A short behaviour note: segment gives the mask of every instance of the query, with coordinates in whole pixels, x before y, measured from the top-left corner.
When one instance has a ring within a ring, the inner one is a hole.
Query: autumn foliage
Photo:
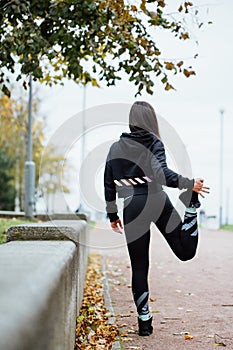
[[[161,52],[157,39],[160,34],[160,30],[168,32],[178,41],[190,40],[190,34],[186,19],[194,17],[198,28],[202,25],[198,18],[198,8],[188,1],[171,1],[169,4],[163,0],[139,0],[135,1],[113,0],[48,0],[44,1],[30,0],[2,0],[0,7],[0,82],[3,93],[10,95],[12,81],[13,77],[27,87],[27,77],[31,72],[34,80],[44,82],[49,85],[60,83],[66,78],[84,84],[90,83],[94,86],[99,86],[101,81],[105,81],[107,86],[114,85],[122,76],[122,72],[127,74],[130,82],[137,86],[137,94],[144,89],[151,95],[158,83],[162,83],[166,91],[174,88],[169,81],[169,73],[180,73],[188,77],[195,73],[190,65],[180,65],[180,58],[167,61],[162,56],[166,57],[166,52]]]
[[[3,184],[0,197],[2,199],[0,207],[3,210],[13,210],[15,203],[15,196],[19,201],[18,205],[20,210],[24,209],[25,182],[24,179],[24,168],[27,157],[28,127],[28,101],[24,98],[8,98],[5,94],[0,94],[0,127],[1,173],[1,179]],[[46,136],[45,138],[46,123],[45,119],[38,116],[39,100],[37,96],[33,97],[33,127],[32,131],[33,137],[33,160],[35,163],[36,174],[35,179],[36,191],[38,191],[39,181],[43,190],[43,195],[56,193],[60,189],[61,185],[55,178],[54,174],[58,172],[61,167],[61,163],[64,162],[64,157],[56,153],[54,149],[47,147],[45,149]],[[67,193],[69,192],[68,186],[63,182],[63,191]],[[3,196],[7,197],[7,193],[10,200],[9,204],[6,198],[3,202]],[[8,185],[10,186],[9,192],[5,191]],[[41,159],[44,153],[43,164],[41,164]]]
[[[95,349],[102,349],[106,350],[111,349],[112,345],[118,334],[118,329],[116,325],[109,324],[109,312],[106,308],[104,303],[103,286],[100,282],[102,278],[100,257],[97,255],[92,255],[89,260],[89,263],[87,271],[86,282],[84,292],[84,296],[80,315],[77,319],[76,338],[76,344],[75,349],[84,349],[88,350]]]

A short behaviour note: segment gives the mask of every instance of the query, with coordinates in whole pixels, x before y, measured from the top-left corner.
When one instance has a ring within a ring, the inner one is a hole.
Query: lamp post
[[[83,92],[82,109],[82,136],[81,143],[82,141],[81,148],[81,167],[85,157],[85,153],[86,144],[85,146],[86,141],[85,137],[86,127],[85,121],[86,117],[86,90],[87,88],[85,84],[83,87]],[[84,207],[82,195],[82,194],[80,190],[80,201],[79,212],[84,212]]]
[[[85,157],[85,137],[86,127],[85,123],[86,115],[86,85],[84,85],[83,88],[83,99],[82,104],[83,102],[82,110],[83,108],[82,115],[82,146],[82,151],[81,162],[83,162]]]
[[[223,214],[222,212],[223,194],[223,131],[224,113],[224,109],[220,109],[220,186],[219,191],[220,195],[219,204],[219,225],[220,229],[223,223],[222,218]]]
[[[230,192],[230,188],[227,188],[226,195],[226,214],[225,225],[228,225],[229,223],[229,204]]]
[[[27,156],[27,160],[25,163],[25,201],[24,205],[25,209],[25,216],[29,218],[32,218],[34,213],[35,199],[35,165],[32,159],[32,149],[33,145],[32,136],[32,123],[33,125],[32,118],[32,76],[30,73],[29,80],[29,92],[28,115],[28,133]]]

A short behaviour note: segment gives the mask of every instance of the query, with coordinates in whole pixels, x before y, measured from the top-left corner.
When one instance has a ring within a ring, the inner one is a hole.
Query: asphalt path
[[[110,294],[118,325],[128,333],[129,340],[123,343],[124,349],[189,350],[211,350],[224,348],[228,350],[233,350],[233,232],[205,230],[200,230],[200,235],[197,255],[191,261],[181,262],[174,256],[167,244],[156,228],[152,225],[152,231],[150,249],[150,271],[149,275],[150,293],[150,308],[153,314],[153,321],[154,333],[149,337],[139,337],[137,333],[137,316],[131,293],[131,277],[130,266],[124,234],[120,235],[112,231],[107,222],[98,222],[91,232],[90,242],[91,252],[96,252],[102,255],[105,260],[106,270],[110,287]],[[192,339],[185,339],[185,334],[189,335]]]

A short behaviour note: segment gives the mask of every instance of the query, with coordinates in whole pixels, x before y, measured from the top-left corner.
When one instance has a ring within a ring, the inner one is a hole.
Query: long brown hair
[[[154,108],[148,103],[144,101],[136,101],[132,106],[130,110],[129,117],[129,127],[131,132],[142,130],[147,131],[153,133],[158,137],[160,138],[158,122]]]

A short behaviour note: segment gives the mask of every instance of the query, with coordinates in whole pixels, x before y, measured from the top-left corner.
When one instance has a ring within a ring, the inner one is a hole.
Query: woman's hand
[[[196,178],[194,182],[194,185],[192,190],[196,192],[204,198],[203,192],[204,193],[209,193],[209,189],[211,189],[207,186],[204,186],[204,179],[200,178]]]
[[[114,231],[119,233],[122,234],[121,228],[122,230],[123,228],[123,227],[122,223],[120,219],[115,220],[117,221],[111,222],[111,227],[113,230]]]

